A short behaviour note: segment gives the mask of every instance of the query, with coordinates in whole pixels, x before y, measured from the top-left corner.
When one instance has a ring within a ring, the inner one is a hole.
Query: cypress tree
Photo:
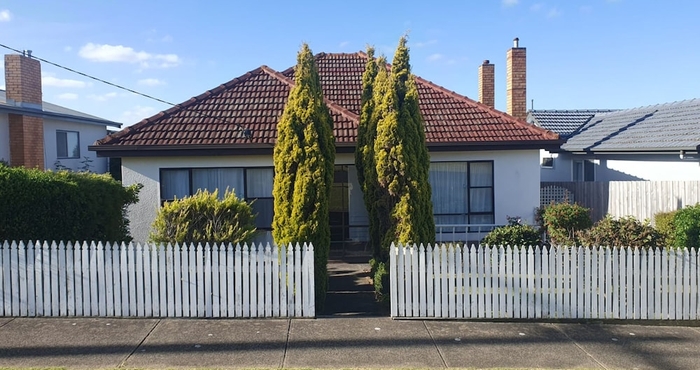
[[[294,77],[295,83],[277,127],[277,142],[274,149],[274,159],[275,175],[273,187],[274,211],[272,226],[273,238],[278,245],[293,243],[312,242],[314,247],[316,302],[319,311],[323,308],[328,281],[327,264],[330,245],[329,198],[333,179],[335,156],[335,150],[330,111],[324,101],[316,63],[310,48],[305,43],[298,54]]]
[[[375,203],[380,220],[386,220],[387,224],[382,235],[382,255],[385,261],[391,242],[412,243],[427,243],[434,240],[435,227],[432,213],[431,190],[428,182],[429,158],[425,142],[424,125],[418,106],[418,94],[414,78],[410,71],[409,56],[405,37],[402,37],[393,59],[390,77],[384,79],[380,69],[374,84],[374,112],[377,118],[377,131],[374,146],[374,154],[379,196]]]
[[[378,65],[386,67],[382,64],[378,64],[374,57],[374,47],[367,47],[367,61],[363,75],[362,82],[361,111],[358,127],[357,143],[355,153],[355,161],[359,183],[363,193],[363,197],[369,220],[369,242],[373,249],[375,259],[379,258],[381,237],[375,204],[377,197],[378,186],[374,158],[374,143],[376,136],[376,122],[374,112],[374,85],[378,72]],[[384,63],[383,58],[379,63]]]

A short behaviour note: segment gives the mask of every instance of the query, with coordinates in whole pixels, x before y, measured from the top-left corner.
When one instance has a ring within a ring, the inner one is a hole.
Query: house
[[[88,151],[88,145],[106,135],[108,126],[121,127],[121,124],[42,101],[41,70],[40,62],[28,52],[23,55],[14,54],[5,56],[5,78],[6,90],[0,90],[0,158],[11,165],[45,169],[55,169],[62,168],[77,170],[85,168],[87,156],[92,162],[88,163],[90,171],[100,173],[107,172],[108,166],[107,158],[97,158],[95,154]]]
[[[700,98],[682,101],[623,110],[596,110],[572,111],[532,110],[528,115],[529,122],[560,134],[566,141],[561,148],[542,157],[541,181],[583,181],[700,180],[700,157],[697,150],[700,145]]]
[[[257,214],[257,227],[269,233],[272,217],[273,148],[276,141],[276,126],[294,82],[294,68],[289,68],[281,72],[262,66],[167,110],[99,140],[89,148],[102,157],[122,157],[122,180],[126,184],[142,183],[140,201],[129,210],[132,237],[145,241],[160,204],[165,201],[189,195],[201,188],[235,189],[238,196],[255,201],[252,206]],[[438,236],[450,233],[458,226],[464,234],[467,225],[473,225],[467,238],[474,240],[471,232],[482,231],[477,225],[505,224],[507,216],[520,216],[532,223],[534,210],[539,204],[539,149],[555,150],[561,144],[558,135],[525,122],[525,49],[516,46],[508,51],[509,79],[508,114],[493,109],[493,65],[487,62],[480,70],[480,96],[488,105],[477,102],[419,77],[415,77],[419,93],[420,109],[425,122],[426,139],[431,161],[430,178]],[[315,56],[325,97],[333,118],[337,154],[335,175],[330,204],[333,248],[366,242],[368,220],[354,164],[354,150],[360,111],[361,79],[367,59],[367,54],[359,53],[321,53]]]

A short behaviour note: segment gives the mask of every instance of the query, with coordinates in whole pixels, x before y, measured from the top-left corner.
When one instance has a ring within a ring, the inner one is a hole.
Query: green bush
[[[661,234],[665,247],[669,247],[674,246],[675,241],[675,237],[674,218],[677,212],[678,211],[673,211],[669,212],[662,212],[655,214],[654,218],[656,230]]]
[[[389,298],[389,272],[387,266],[384,262],[378,262],[372,274],[375,291],[375,295],[377,296],[377,300],[381,302],[386,302]]]
[[[592,223],[589,209],[577,204],[561,203],[552,203],[543,210],[542,217],[543,223],[547,233],[549,235],[552,244],[559,245],[574,246],[579,244],[577,237],[577,232],[591,227]]]
[[[206,243],[241,243],[250,241],[256,232],[252,210],[251,206],[243,200],[237,198],[234,192],[227,190],[222,200],[218,199],[218,190],[213,192],[198,190],[195,195],[165,203],[160,209],[153,223],[150,241],[161,243]]]
[[[493,230],[484,237],[481,243],[493,246],[504,246],[508,245],[513,246],[532,246],[541,245],[541,240],[540,231],[533,226],[522,224],[520,217],[508,217],[508,225],[499,227]]]
[[[19,167],[10,167],[0,164],[0,240],[112,241],[127,242],[133,240],[129,234],[126,207],[138,201],[138,195],[141,185],[125,187],[108,175],[100,175],[89,173],[58,172],[44,171]]]
[[[583,244],[589,246],[608,246],[646,248],[656,248],[662,245],[663,236],[656,230],[652,227],[648,220],[642,222],[631,216],[615,219],[609,215],[603,219],[596,223],[592,228],[579,232],[579,241]]]
[[[700,244],[700,204],[695,204],[697,205],[686,207],[676,212],[673,221],[673,228],[674,230],[672,235],[673,241],[673,247],[678,248],[699,248]]]

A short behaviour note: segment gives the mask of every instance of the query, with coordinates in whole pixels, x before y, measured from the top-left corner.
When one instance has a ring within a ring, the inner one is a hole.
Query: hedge
[[[128,242],[132,240],[128,230],[128,220],[126,216],[126,206],[138,202],[138,195],[141,185],[125,187],[108,175],[101,175],[84,172],[77,173],[64,171],[55,172],[17,167],[10,167],[0,164],[0,240],[44,240],[67,241],[83,240],[96,241]]]

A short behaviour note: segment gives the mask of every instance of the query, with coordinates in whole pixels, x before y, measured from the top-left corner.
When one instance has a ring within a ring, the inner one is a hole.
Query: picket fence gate
[[[392,317],[422,317],[489,319],[635,319],[661,320],[696,320],[700,318],[698,253],[694,250],[653,250],[630,248],[534,247],[463,247],[445,244],[433,247],[392,245],[390,256],[390,296]]]
[[[0,316],[88,316],[111,317],[315,317],[314,262],[313,245],[307,244],[292,246],[249,245],[154,244],[75,242],[4,242],[0,247]]]

